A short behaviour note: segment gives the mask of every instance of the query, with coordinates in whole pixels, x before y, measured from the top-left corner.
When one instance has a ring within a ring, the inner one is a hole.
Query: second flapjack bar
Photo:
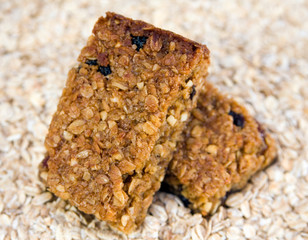
[[[276,158],[276,150],[274,140],[253,117],[249,114],[245,108],[232,99],[222,94],[215,88],[210,83],[206,82],[204,87],[201,91],[196,109],[194,109],[188,125],[182,136],[173,159],[170,164],[164,181],[169,185],[173,192],[178,194],[189,202],[189,206],[195,211],[200,212],[204,215],[215,212],[221,201],[228,191],[241,189],[253,174],[267,166]]]

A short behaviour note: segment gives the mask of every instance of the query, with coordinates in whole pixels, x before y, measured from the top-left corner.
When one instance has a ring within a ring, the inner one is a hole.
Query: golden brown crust
[[[236,190],[242,188],[253,174],[266,166],[272,162],[276,155],[276,150],[274,142],[270,136],[254,118],[248,114],[247,110],[232,99],[225,96],[220,93],[210,83],[206,83],[200,94],[197,107],[193,112],[189,123],[183,135],[182,140],[178,145],[178,150],[170,164],[169,168],[165,181],[173,188],[175,192],[179,193],[189,200],[193,209],[199,211],[204,215],[214,212],[220,204],[220,199],[231,189]]]
[[[40,176],[45,180],[50,191],[87,213],[94,214],[97,218],[108,221],[113,226],[124,232],[130,232],[141,224],[152,201],[153,195],[159,188],[174,149],[191,110],[195,105],[197,96],[192,96],[192,92],[198,93],[206,75],[209,62],[208,50],[204,46],[167,31],[161,30],[141,21],[137,21],[112,13],[107,13],[106,17],[98,20],[93,29],[93,35],[89,37],[87,46],[83,48],[79,57],[80,67],[70,71],[56,112],[53,117],[45,143],[49,158],[46,164],[42,163]]]

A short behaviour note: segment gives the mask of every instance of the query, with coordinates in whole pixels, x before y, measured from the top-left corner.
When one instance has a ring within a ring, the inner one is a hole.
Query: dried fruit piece
[[[233,124],[242,128],[244,127],[245,120],[243,115],[241,114],[236,113],[232,111],[231,112],[230,110],[229,115],[233,117]]]
[[[98,65],[97,60],[98,59],[90,60],[92,59],[88,59],[88,61],[87,59],[85,63],[91,66],[92,66],[95,65],[93,66]]]
[[[99,66],[98,71],[99,72],[105,76],[110,75],[112,72],[110,66],[111,65],[106,65],[108,66]]]
[[[148,38],[149,37],[143,36],[133,36],[131,33],[131,41],[133,45],[136,45],[136,50],[139,51],[142,47],[143,49],[143,47],[146,42]]]

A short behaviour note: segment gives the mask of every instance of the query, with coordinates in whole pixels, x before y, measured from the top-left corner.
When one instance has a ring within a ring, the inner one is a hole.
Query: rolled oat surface
[[[0,5],[0,160],[0,239],[195,239],[308,239],[308,233],[308,95],[307,87],[308,71],[307,53],[308,9],[307,1],[294,0],[252,1],[174,1],[87,1],[79,0],[73,1],[1,0]],[[81,49],[84,45],[97,18],[107,11],[113,11],[135,19],[141,19],[161,28],[168,29],[201,43],[205,43],[211,51],[211,73],[207,79],[224,92],[231,95],[248,109],[250,114],[267,127],[277,142],[279,161],[272,166],[255,176],[242,191],[229,196],[225,205],[219,208],[217,213],[209,218],[202,218],[200,214],[192,214],[177,197],[164,193],[157,193],[141,228],[129,236],[111,230],[105,223],[82,213],[64,201],[51,195],[37,177],[37,168],[45,153],[43,142],[62,90],[68,70],[73,67]]]

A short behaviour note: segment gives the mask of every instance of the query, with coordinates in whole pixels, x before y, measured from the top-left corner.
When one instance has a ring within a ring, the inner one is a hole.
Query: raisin
[[[196,93],[195,85],[193,85],[192,88],[192,92],[190,94],[190,99],[192,100]]]
[[[50,157],[48,156],[47,156],[43,159],[42,164],[44,168],[48,168],[48,167],[47,163]]]
[[[138,51],[143,47],[146,42],[148,37],[142,36],[135,36],[131,35],[131,41],[133,45],[134,43],[137,47],[136,50]]]
[[[110,66],[111,65],[106,65],[108,66],[99,66],[98,71],[105,76],[106,76],[112,73]]]
[[[190,203],[189,200],[182,195],[179,195],[180,200],[181,200],[186,208],[188,207]]]
[[[92,66],[98,65],[96,58],[95,60],[91,60],[89,58],[88,61],[87,59],[85,63],[91,66],[94,65]]]
[[[245,119],[244,119],[243,115],[236,113],[232,111],[230,111],[229,114],[230,115],[233,117],[233,124],[235,124],[235,125],[240,127],[243,128],[244,126]]]

